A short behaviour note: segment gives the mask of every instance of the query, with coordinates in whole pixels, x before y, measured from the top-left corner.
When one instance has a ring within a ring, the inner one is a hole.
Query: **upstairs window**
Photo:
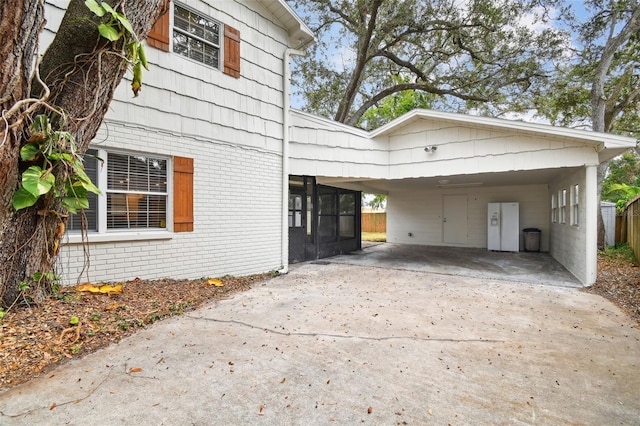
[[[173,11],[173,25],[170,25],[170,13],[168,12],[159,17],[147,37],[147,43],[151,46],[166,52],[170,51],[171,37],[174,52],[204,64],[220,70],[224,73],[235,78],[241,78],[241,58],[240,51],[241,39],[239,30],[184,7],[175,4]]]
[[[220,68],[220,34],[221,24],[211,19],[176,5],[174,11],[173,42],[173,51],[194,60],[205,64],[215,68]]]

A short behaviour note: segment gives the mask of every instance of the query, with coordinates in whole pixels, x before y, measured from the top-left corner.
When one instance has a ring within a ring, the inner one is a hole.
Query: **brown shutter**
[[[161,15],[152,28],[147,37],[147,43],[151,46],[164,51],[169,52],[169,41],[170,31],[169,14],[170,16],[169,9],[162,15]]]
[[[240,32],[237,30],[227,25],[224,25],[224,73],[232,76],[236,78],[240,78]]]
[[[173,200],[174,208],[174,232],[191,232],[194,228],[193,201],[193,185],[194,163],[193,158],[174,157],[174,170],[173,174],[174,182]]]

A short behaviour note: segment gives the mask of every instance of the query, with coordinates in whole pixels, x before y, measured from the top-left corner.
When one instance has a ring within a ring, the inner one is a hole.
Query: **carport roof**
[[[370,133],[371,138],[390,135],[399,129],[420,120],[434,120],[497,129],[502,129],[543,136],[549,136],[560,137],[579,141],[593,145],[598,152],[600,162],[608,160],[636,146],[637,142],[635,138],[611,134],[555,126],[544,124],[521,121],[443,112],[423,109],[415,109],[406,114],[375,130]]]

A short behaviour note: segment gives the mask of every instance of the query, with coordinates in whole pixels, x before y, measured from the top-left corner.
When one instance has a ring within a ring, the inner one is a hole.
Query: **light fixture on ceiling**
[[[426,152],[431,153],[435,152],[438,148],[438,146],[432,145],[433,146],[428,146],[424,148],[425,153]]]

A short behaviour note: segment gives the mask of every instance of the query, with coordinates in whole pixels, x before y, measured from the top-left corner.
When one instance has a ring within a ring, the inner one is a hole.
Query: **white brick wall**
[[[568,197],[567,202],[567,220],[565,224],[557,223],[550,223],[551,231],[550,254],[561,263],[573,274],[585,284],[590,284],[587,274],[587,245],[591,243],[587,241],[587,220],[585,207],[587,190],[586,185],[586,172],[584,168],[562,177],[550,184],[548,202],[551,206],[551,194],[556,193],[563,189],[567,190]],[[571,209],[570,196],[572,187],[576,184],[580,185],[579,204],[579,226],[572,226],[569,213]],[[596,221],[589,224],[594,227]]]
[[[281,179],[281,155],[259,150],[212,141],[204,142],[190,138],[166,134],[109,122],[95,140],[107,139],[109,148],[128,149],[136,147],[150,153],[161,155],[176,155],[194,158],[194,232],[170,233],[170,239],[129,241],[95,243],[89,244],[90,258],[89,279],[93,281],[109,281],[142,278],[194,278],[206,276],[242,275],[280,269]],[[61,251],[59,265],[67,283],[75,283],[83,266],[82,246],[78,244],[66,244]],[[79,280],[86,281],[84,276]]]

